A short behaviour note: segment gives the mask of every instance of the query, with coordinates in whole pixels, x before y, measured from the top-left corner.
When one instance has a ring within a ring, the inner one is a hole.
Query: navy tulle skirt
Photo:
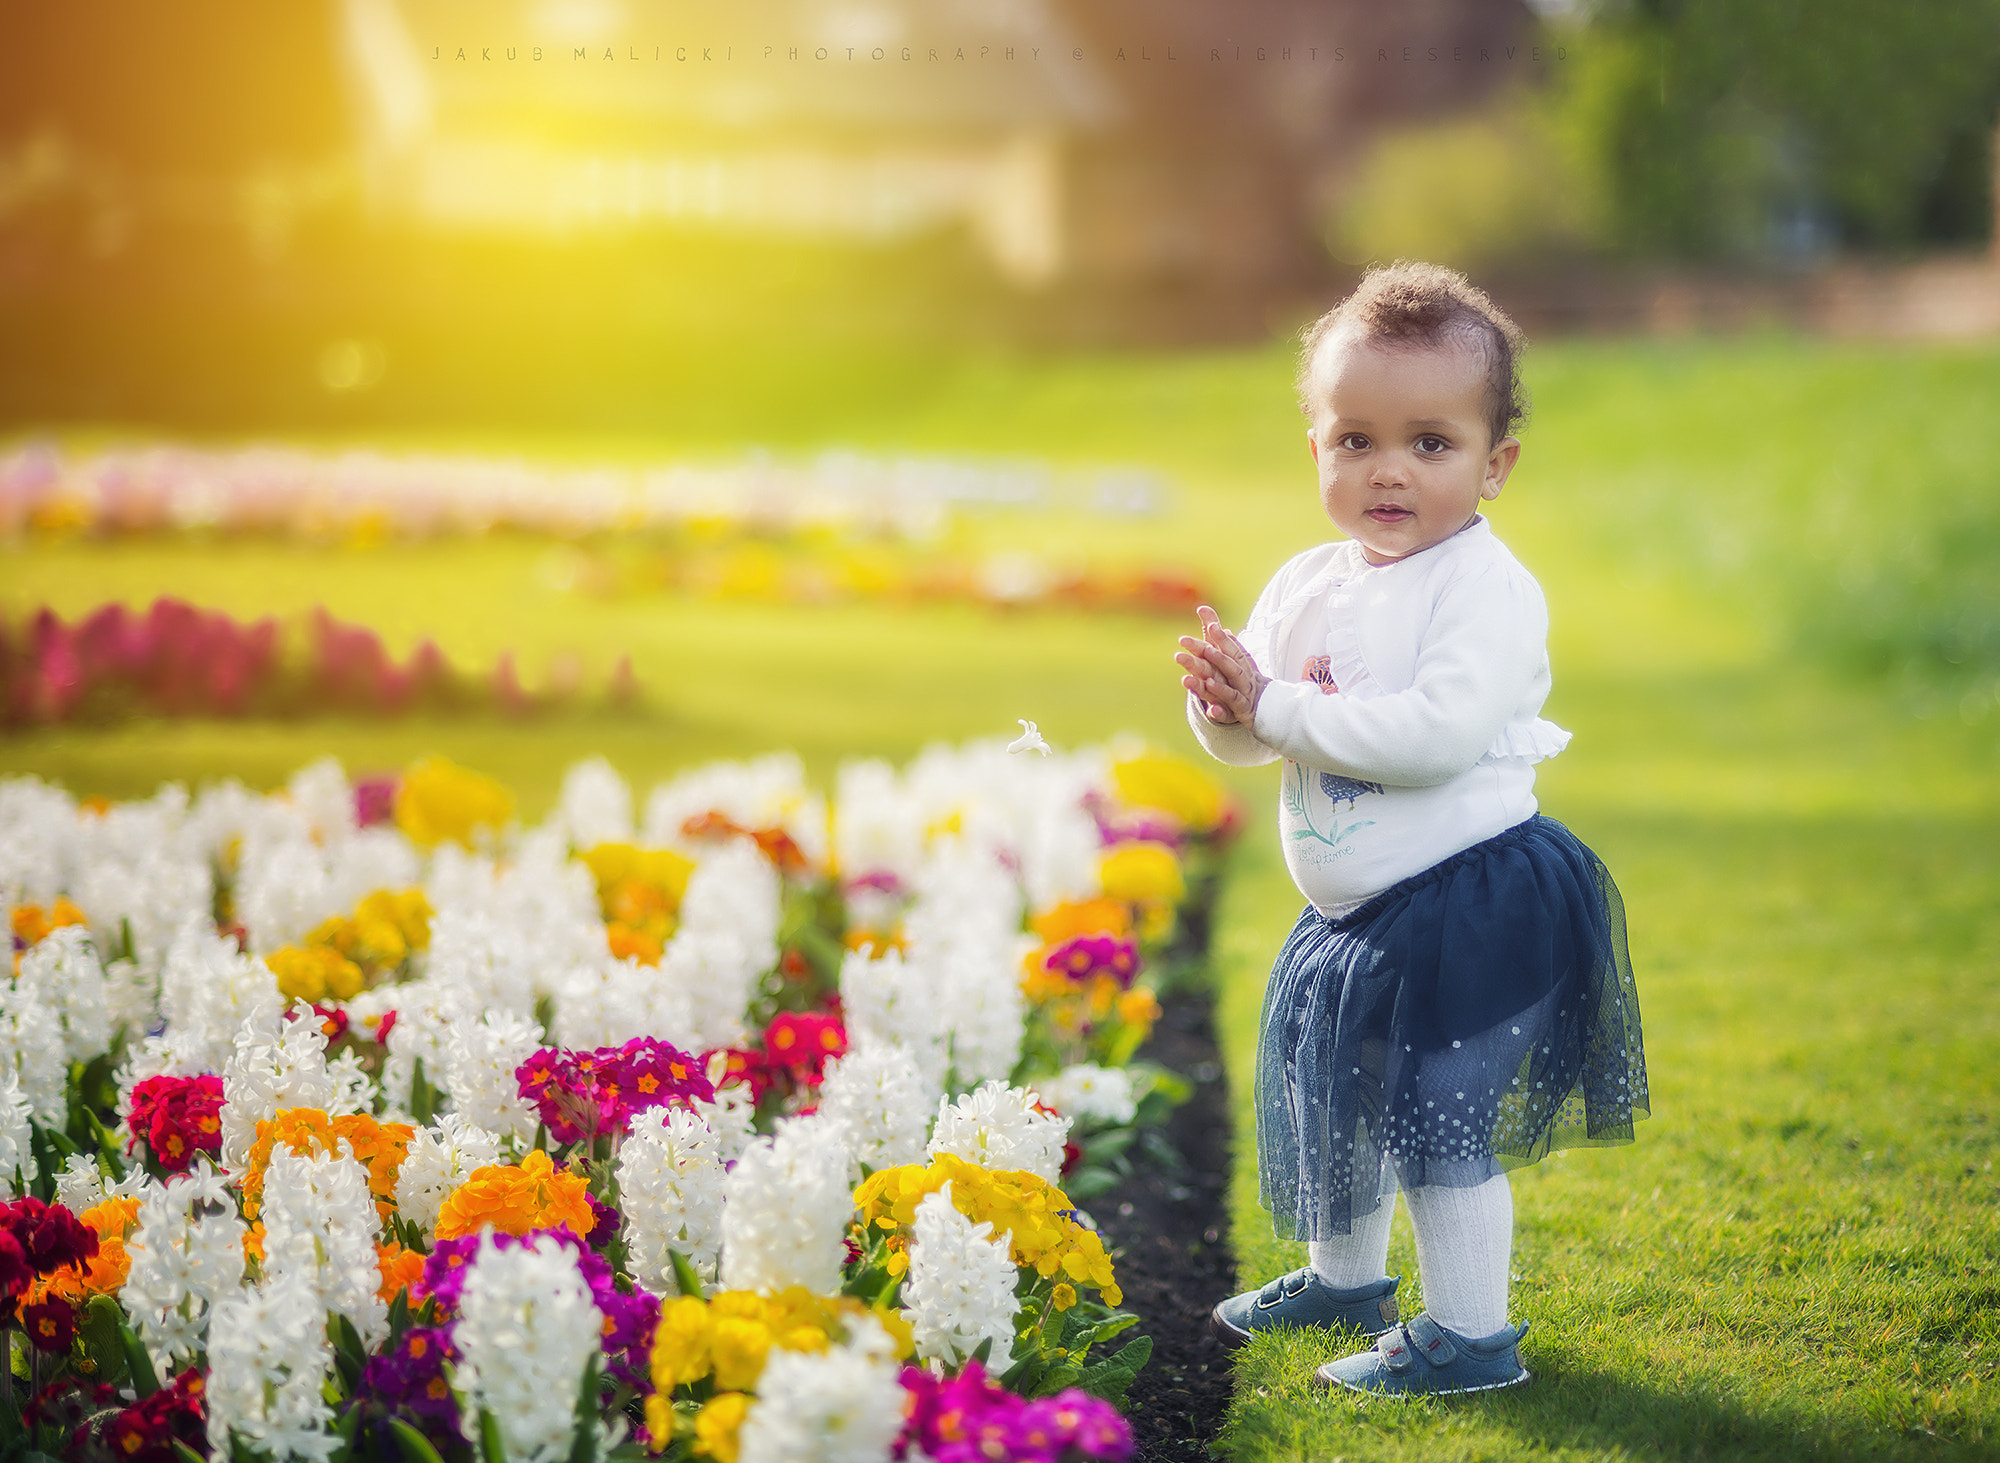
[[[1391,1183],[1472,1185],[1559,1148],[1631,1141],[1634,1120],[1649,1113],[1639,1010],[1627,950],[1622,901],[1604,864],[1562,824],[1538,815],[1387,889],[1350,914],[1330,920],[1307,906],[1278,957],[1267,989],[1255,1076],[1261,1194],[1280,1234],[1304,1240],[1349,1233],[1353,1215],[1371,1212]]]

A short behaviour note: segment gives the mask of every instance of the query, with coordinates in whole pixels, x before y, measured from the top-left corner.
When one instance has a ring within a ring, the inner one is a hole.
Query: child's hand
[[[1222,627],[1214,610],[1205,604],[1196,610],[1203,629],[1200,638],[1183,636],[1179,642],[1182,649],[1174,658],[1185,672],[1180,683],[1203,703],[1205,715],[1216,724],[1252,723],[1256,703],[1269,678],[1264,676],[1233,634]]]

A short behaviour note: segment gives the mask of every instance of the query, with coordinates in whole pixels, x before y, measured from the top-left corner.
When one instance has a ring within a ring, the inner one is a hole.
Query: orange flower
[[[99,1235],[99,1252],[82,1266],[68,1265],[36,1280],[22,1300],[23,1305],[38,1303],[53,1294],[76,1304],[95,1294],[116,1294],[128,1278],[131,1262],[123,1241],[137,1222],[140,1200],[136,1197],[112,1197],[82,1212],[78,1220]]]
[[[442,1240],[477,1232],[486,1227],[517,1235],[533,1229],[566,1225],[580,1237],[588,1236],[597,1221],[587,1199],[587,1179],[579,1173],[556,1170],[546,1151],[534,1150],[517,1166],[493,1165],[479,1168],[443,1202],[435,1234]]]
[[[398,1243],[391,1241],[377,1246],[377,1260],[382,1282],[377,1295],[386,1302],[392,1300],[397,1293],[414,1285],[423,1273],[426,1257],[422,1253],[404,1248]]]
[[[256,1139],[241,1184],[246,1218],[255,1221],[261,1206],[261,1194],[272,1151],[280,1143],[296,1154],[337,1154],[344,1138],[354,1157],[368,1169],[369,1189],[376,1197],[378,1211],[385,1221],[394,1210],[393,1200],[397,1175],[415,1131],[406,1123],[383,1123],[366,1114],[346,1114],[330,1119],[318,1109],[297,1108],[281,1111],[275,1118],[258,1122]]]
[[[15,907],[11,915],[11,926],[14,937],[26,945],[36,944],[58,928],[84,925],[88,923],[82,911],[65,897],[58,897],[46,912],[40,906],[26,905]]]
[[[1126,904],[1114,898],[1098,898],[1093,900],[1060,904],[1030,920],[1032,930],[1046,945],[1053,946],[1077,935],[1102,932],[1122,936],[1130,932],[1130,913]]]

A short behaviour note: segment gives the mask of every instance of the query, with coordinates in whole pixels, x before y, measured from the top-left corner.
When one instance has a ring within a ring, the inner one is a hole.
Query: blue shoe
[[[1497,1390],[1527,1383],[1532,1375],[1521,1365],[1516,1344],[1529,1327],[1507,1327],[1490,1337],[1472,1341],[1442,1327],[1423,1312],[1406,1325],[1398,1326],[1380,1338],[1374,1349],[1325,1364],[1314,1375],[1316,1385],[1342,1387],[1359,1392],[1390,1395],[1447,1395]]]
[[[1257,1332],[1279,1326],[1310,1328],[1348,1327],[1374,1337],[1395,1326],[1398,1314],[1395,1292],[1400,1282],[1397,1276],[1355,1290],[1338,1290],[1324,1284],[1308,1266],[1279,1277],[1260,1289],[1233,1296],[1217,1304],[1211,1312],[1211,1332],[1227,1347],[1243,1346]]]

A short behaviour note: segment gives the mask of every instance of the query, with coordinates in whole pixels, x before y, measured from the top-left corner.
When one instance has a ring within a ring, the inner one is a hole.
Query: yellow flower
[[[857,1299],[818,1295],[794,1286],[769,1296],[747,1291],[723,1291],[708,1300],[684,1296],[666,1302],[657,1325],[650,1360],[650,1372],[656,1393],[662,1396],[713,1373],[716,1388],[724,1392],[753,1390],[772,1349],[815,1353],[825,1351],[844,1330],[844,1321],[866,1311]],[[901,1347],[909,1327],[889,1328]]]
[[[1136,986],[1119,996],[1117,1003],[1118,1016],[1122,1023],[1149,1031],[1161,1014],[1161,1008],[1154,994],[1144,986]]]
[[[1128,805],[1158,809],[1170,813],[1188,827],[1204,832],[1215,827],[1222,819],[1228,796],[1220,783],[1196,765],[1176,756],[1155,751],[1116,763],[1111,771],[1119,798]]]
[[[316,1003],[324,1001],[330,995],[339,1000],[351,999],[365,987],[365,980],[361,969],[332,946],[327,945],[284,946],[267,954],[263,959],[276,979],[280,991],[289,999],[302,999]]]
[[[489,1165],[478,1169],[444,1200],[436,1225],[437,1238],[446,1239],[477,1232],[487,1227],[518,1235],[533,1229],[565,1225],[579,1236],[587,1236],[597,1223],[587,1199],[587,1180],[582,1174],[555,1170],[548,1153],[537,1148],[517,1166]]]
[[[433,911],[423,890],[416,886],[399,891],[380,890],[366,896],[356,907],[356,920],[381,919],[395,926],[407,949],[428,949]]]
[[[1172,849],[1163,844],[1141,841],[1118,844],[1101,856],[1099,866],[1100,881],[1107,897],[1135,903],[1174,903],[1185,894],[1185,884],[1178,858]]]
[[[677,909],[694,866],[692,861],[670,850],[646,849],[624,843],[599,843],[580,856],[596,881],[600,903],[608,917],[613,899],[623,885],[634,883],[661,891],[665,896],[669,910]]]
[[[394,816],[397,826],[413,841],[427,848],[448,839],[469,844],[475,828],[499,829],[513,812],[513,796],[497,781],[461,767],[441,757],[427,757],[419,761],[405,774],[395,796]]]
[[[1027,1171],[990,1171],[950,1154],[941,1154],[929,1165],[905,1165],[875,1173],[856,1190],[855,1199],[864,1223],[888,1231],[900,1231],[913,1225],[917,1204],[950,1182],[954,1205],[976,1223],[991,1222],[994,1234],[1007,1233],[1013,1263],[1051,1279],[1059,1272],[1099,1289],[1113,1306],[1123,1301],[1100,1237],[1077,1222],[1073,1204],[1062,1190]]]
[[[680,1384],[703,1377],[711,1368],[708,1337],[709,1307],[700,1298],[682,1296],[666,1301],[656,1328],[650,1363],[651,1376],[656,1392],[665,1396]]]
[[[1057,1311],[1065,1311],[1076,1305],[1077,1295],[1074,1287],[1066,1282],[1056,1284],[1052,1292],[1053,1305]]]
[[[741,1391],[726,1391],[715,1395],[697,1416],[695,1424],[695,1451],[716,1459],[720,1463],[735,1463],[738,1455],[738,1435],[751,1399]]]

